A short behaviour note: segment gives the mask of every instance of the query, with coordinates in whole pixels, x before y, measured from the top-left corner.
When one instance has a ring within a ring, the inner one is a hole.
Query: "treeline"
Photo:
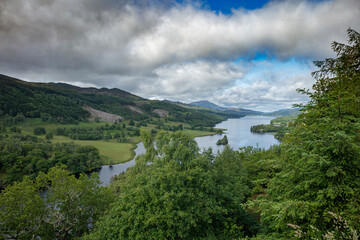
[[[0,111],[4,114],[14,117],[18,115],[22,115],[29,118],[51,118],[51,121],[62,123],[74,123],[85,119],[90,115],[87,111],[83,109],[78,99],[73,99],[57,91],[47,88],[38,86],[34,86],[31,84],[22,84],[11,78],[1,75],[0,78]]]
[[[263,133],[266,132],[278,132],[282,128],[281,126],[277,126],[270,124],[261,124],[259,125],[255,125],[250,127],[251,132]]]
[[[26,178],[20,182],[16,182],[0,193],[0,199],[1,204],[0,213],[0,239],[77,239],[85,233],[90,231],[95,223],[104,212],[109,208],[109,204],[113,201],[113,194],[107,189],[100,186],[98,176],[90,177],[82,173],[78,179],[67,170],[65,164],[51,169],[47,174],[41,173],[33,180]]]
[[[24,176],[28,176],[31,179],[35,179],[39,172],[48,172],[49,169],[60,164],[64,164],[68,166],[71,173],[85,172],[102,167],[98,149],[92,146],[81,146],[70,143],[53,144],[50,142],[33,136],[27,135],[12,134],[8,136],[4,135],[0,137],[0,170],[2,177],[0,180],[0,188],[3,188],[15,181],[20,181]]]
[[[251,132],[262,133],[273,133],[275,138],[281,141],[284,137],[285,135],[289,133],[290,129],[294,126],[296,117],[292,116],[285,116],[283,117],[278,117],[270,121],[270,124],[265,124],[255,125],[250,128]]]

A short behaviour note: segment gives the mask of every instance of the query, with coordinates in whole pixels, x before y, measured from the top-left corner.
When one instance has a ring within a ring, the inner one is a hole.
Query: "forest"
[[[213,111],[199,110],[188,108],[164,101],[147,100],[118,89],[110,89],[82,88],[60,83],[29,83],[0,74],[0,118],[4,118],[3,124],[8,125],[16,122],[18,118],[40,118],[44,121],[55,123],[71,123],[75,124],[84,121],[90,117],[90,113],[83,108],[86,107],[92,107],[98,110],[118,115],[128,120],[135,120],[139,121],[154,118],[161,118],[154,110],[159,109],[168,111],[168,121],[183,122],[195,127],[211,127],[222,121],[227,117],[242,117],[243,115],[235,115],[222,111]]]
[[[75,146],[55,145],[33,137],[16,137],[16,131],[10,136],[1,133],[2,139],[12,138],[10,142],[23,142],[27,144],[10,146],[4,140],[0,146],[2,164],[24,164],[31,175],[6,187],[0,194],[0,239],[177,239],[359,239],[360,221],[360,34],[354,30],[348,29],[348,44],[333,42],[332,48],[338,57],[314,62],[318,69],[313,74],[315,81],[312,90],[301,89],[297,90],[311,99],[307,104],[297,106],[302,111],[289,126],[281,144],[273,146],[267,150],[249,147],[233,150],[228,146],[219,154],[213,153],[211,149],[201,151],[192,137],[181,131],[171,132],[159,129],[156,134],[145,128],[140,128],[140,137],[146,148],[146,153],[138,157],[135,165],[116,177],[108,187],[101,187],[95,173],[90,178],[83,174],[78,178],[71,174],[88,165],[77,160],[78,168],[73,162],[73,155],[84,154],[84,159],[88,159],[90,154],[96,161],[96,150],[90,148],[82,149]],[[50,158],[59,163],[45,172],[40,163],[43,158]],[[178,116],[191,122],[194,116],[180,112]],[[74,108],[73,120],[78,116],[85,117],[80,110]],[[29,109],[20,111],[26,118],[33,110]],[[19,116],[20,112],[14,111],[12,117]],[[2,110],[10,113],[10,105]],[[67,128],[64,132],[75,132]],[[21,154],[14,153],[20,148]],[[31,144],[37,151],[33,153]],[[24,174],[15,170],[15,174]]]

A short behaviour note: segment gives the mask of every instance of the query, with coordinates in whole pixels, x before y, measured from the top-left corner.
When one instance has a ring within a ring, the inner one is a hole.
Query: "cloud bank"
[[[72,83],[82,86],[117,87],[145,97],[162,98],[185,101],[210,99],[216,103],[242,107],[246,106],[259,110],[276,109],[290,106],[293,102],[306,100],[294,94],[294,86],[311,88],[310,73],[312,69],[307,62],[333,56],[330,46],[332,40],[346,42],[346,28],[360,29],[360,0],[341,0],[325,1],[316,3],[307,1],[274,1],[259,9],[250,11],[243,9],[233,10],[232,14],[224,15],[205,9],[200,8],[195,4],[181,5],[175,2],[167,1],[61,0],[2,0],[0,7],[0,72],[32,81],[58,81]],[[259,53],[267,54],[266,77],[260,74],[254,74],[254,70],[261,71],[261,65],[251,60]],[[283,74],[284,70],[275,66],[290,63],[289,68],[295,72]]]

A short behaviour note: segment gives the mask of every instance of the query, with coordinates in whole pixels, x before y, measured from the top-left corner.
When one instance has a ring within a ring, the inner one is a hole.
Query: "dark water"
[[[238,119],[230,119],[221,123],[215,126],[218,128],[228,129],[224,132],[226,133],[228,139],[230,147],[236,150],[241,147],[247,146],[251,146],[263,148],[267,149],[272,145],[280,143],[274,137],[273,135],[266,133],[262,134],[252,133],[250,131],[250,127],[254,125],[263,124],[269,124],[271,119],[274,117],[256,116],[248,116]],[[120,164],[113,165],[112,167],[107,166],[103,166],[98,172],[101,181],[103,186],[109,185],[111,177],[119,174],[125,171],[129,167],[134,165],[136,156],[140,155],[146,152],[143,144],[139,143],[135,149],[136,155],[134,159],[128,162]],[[214,153],[221,150],[225,147],[216,145],[217,140],[222,138],[225,135],[215,135],[213,136],[199,137],[195,139],[199,145],[200,149],[212,147]]]
[[[215,126],[218,128],[226,129],[225,134],[227,136],[230,147],[235,150],[245,146],[251,146],[268,149],[272,145],[280,143],[272,134],[268,133],[252,133],[250,130],[251,126],[255,125],[264,124],[269,124],[274,117],[258,116],[246,116],[239,119],[230,119],[221,123]],[[224,145],[217,146],[216,143],[219,139],[223,138],[224,134],[223,135],[217,135],[201,137],[195,138],[200,148],[200,149],[212,147],[214,153],[224,150]]]

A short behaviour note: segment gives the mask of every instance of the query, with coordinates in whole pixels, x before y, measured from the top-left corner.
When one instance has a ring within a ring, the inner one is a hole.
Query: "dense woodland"
[[[210,149],[200,152],[196,142],[189,136],[180,131],[169,133],[162,130],[155,135],[142,128],[140,135],[147,150],[145,154],[137,158],[134,166],[115,178],[109,187],[99,187],[96,177],[88,178],[84,176],[77,179],[69,173],[64,165],[52,169],[46,174],[40,172],[36,178],[26,178],[7,187],[0,195],[0,236],[4,239],[74,239],[78,237],[85,239],[358,239],[360,226],[360,34],[353,30],[348,29],[349,45],[333,42],[332,48],[337,54],[337,58],[314,62],[319,70],[313,73],[316,80],[312,90],[298,90],[310,97],[310,101],[301,107],[302,112],[291,125],[281,144],[266,150],[249,147],[233,150],[228,147],[217,156]],[[44,190],[48,190],[47,197],[40,195]]]
[[[294,126],[295,122],[296,116],[292,115],[288,116],[284,116],[275,118],[270,121],[270,124],[263,124],[251,126],[250,131],[253,132],[262,134],[263,133],[273,133],[275,138],[281,141],[282,141],[285,135],[289,133],[290,129]]]
[[[48,172],[49,169],[55,166],[63,164],[69,166],[68,169],[71,173],[79,173],[93,170],[101,167],[99,152],[95,147],[89,146],[81,146],[70,143],[54,144],[49,141],[33,136],[27,135],[14,134],[9,136],[3,136],[0,141],[0,169],[6,173],[5,177],[0,180],[0,188],[1,188],[15,181],[21,180],[25,175],[29,177],[29,179],[35,179],[40,172]]]
[[[81,88],[65,84],[61,84],[49,83],[45,84],[39,83],[29,83],[16,79],[2,75],[0,75],[0,117],[6,119],[5,123],[10,124],[15,121],[13,118],[40,118],[45,121],[57,123],[75,123],[86,120],[90,116],[89,112],[84,109],[86,105],[102,111],[122,116],[128,120],[142,120],[161,117],[153,110],[158,109],[166,110],[169,114],[168,121],[183,122],[195,127],[212,127],[216,124],[222,121],[227,117],[241,117],[241,114],[232,114],[222,111],[215,111],[199,110],[187,108],[171,103],[164,101],[155,101],[147,100],[118,89],[109,89]],[[131,107],[135,107],[136,111],[132,110]]]

